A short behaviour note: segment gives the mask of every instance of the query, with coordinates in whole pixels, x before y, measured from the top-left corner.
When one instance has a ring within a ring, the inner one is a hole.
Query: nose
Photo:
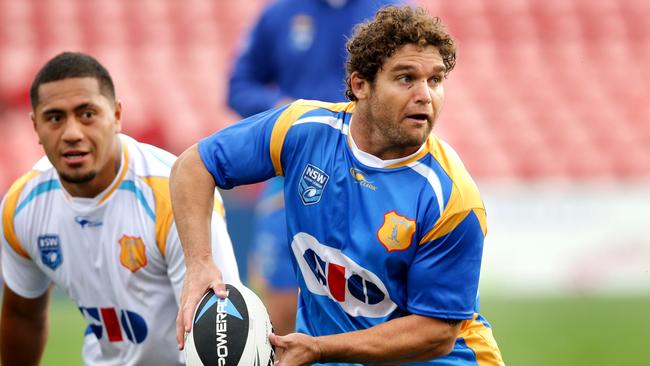
[[[67,142],[72,143],[80,141],[83,137],[83,133],[81,123],[74,118],[70,118],[66,121],[62,135],[62,139]]]
[[[414,97],[416,103],[429,104],[432,102],[432,97],[431,95],[432,91],[426,79],[421,81],[417,82],[415,86],[413,91]]]

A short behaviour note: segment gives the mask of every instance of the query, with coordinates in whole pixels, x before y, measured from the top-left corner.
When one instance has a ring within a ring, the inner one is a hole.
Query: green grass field
[[[482,312],[491,322],[507,365],[518,366],[645,366],[650,365],[650,298],[551,298],[513,299],[482,298]],[[52,304],[50,320],[50,335],[42,365],[48,366],[71,365],[81,365],[80,352],[83,331],[85,326],[78,310],[67,300],[57,297]]]

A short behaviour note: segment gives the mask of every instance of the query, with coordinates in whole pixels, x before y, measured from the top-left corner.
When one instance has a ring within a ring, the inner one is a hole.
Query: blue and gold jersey
[[[421,364],[470,365],[500,365],[502,361],[488,323],[478,313],[478,283],[486,225],[485,210],[476,186],[453,149],[433,135],[411,156],[390,161],[383,161],[358,149],[348,132],[355,103],[334,104],[300,100],[290,105],[262,113],[239,122],[201,141],[198,146],[203,160],[219,187],[226,188],[264,180],[276,175],[285,176],[284,190],[288,233],[294,264],[297,268],[300,291],[297,325],[298,331],[317,336],[365,329],[394,318],[414,314],[444,319],[464,320],[460,336],[451,355]]]

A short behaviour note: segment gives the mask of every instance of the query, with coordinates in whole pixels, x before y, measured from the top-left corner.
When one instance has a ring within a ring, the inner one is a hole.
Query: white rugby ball
[[[194,313],[192,329],[186,337],[184,353],[187,366],[252,366],[273,366],[275,356],[274,349],[268,338],[272,331],[272,327],[268,313],[260,298],[252,291],[241,284],[225,284],[228,294],[226,298],[218,298],[211,289],[201,300]]]

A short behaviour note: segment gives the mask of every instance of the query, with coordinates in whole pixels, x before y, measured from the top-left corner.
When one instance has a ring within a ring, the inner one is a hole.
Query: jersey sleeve
[[[448,233],[432,240],[420,244],[408,273],[407,291],[409,295],[407,306],[409,311],[416,314],[446,319],[470,319],[475,311],[484,238],[484,234],[479,217],[484,216],[484,211],[481,207],[456,214],[449,217],[447,222],[454,226]]]
[[[240,283],[238,268],[233,249],[222,212],[215,210],[212,216],[211,234],[213,259],[222,273],[223,280],[228,283]],[[167,275],[171,283],[177,303],[180,304],[180,295],[186,270],[184,259],[184,255],[175,224],[172,224],[167,239],[165,250],[165,257],[167,264]]]
[[[228,189],[239,185],[256,183],[271,178],[277,174],[271,156],[271,147],[275,145],[281,145],[283,141],[271,141],[274,134],[275,123],[288,106],[283,106],[253,116],[236,123],[200,141],[198,147],[201,158],[206,168],[212,175],[217,186],[223,189]]]
[[[40,296],[46,292],[51,282],[48,276],[30,259],[22,256],[16,252],[14,248],[9,245],[3,234],[0,238],[2,249],[1,261],[2,273],[5,283],[12,291],[21,296],[27,298],[35,298]]]

